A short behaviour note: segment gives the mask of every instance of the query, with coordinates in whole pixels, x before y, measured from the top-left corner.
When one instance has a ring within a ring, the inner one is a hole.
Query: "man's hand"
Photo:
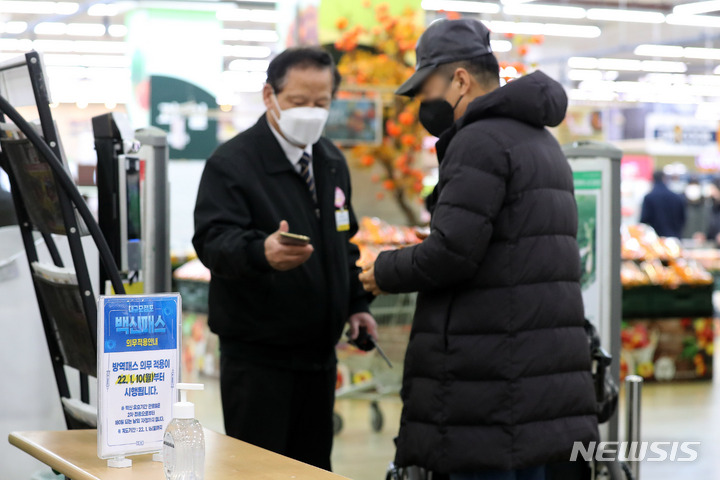
[[[283,245],[280,241],[280,232],[289,232],[289,226],[287,221],[284,220],[280,223],[279,230],[267,237],[265,241],[265,255],[271,267],[276,270],[281,271],[287,271],[296,268],[306,262],[310,257],[315,249],[311,245],[297,246]]]
[[[359,276],[360,281],[362,282],[364,290],[371,293],[376,296],[384,295],[385,293],[380,290],[376,282],[374,271],[374,263],[370,268],[364,271]]]
[[[360,327],[365,327],[370,335],[377,341],[378,337],[377,324],[373,317],[368,313],[362,312],[354,314],[350,317],[349,322],[351,328],[350,332],[351,340],[357,339]]]

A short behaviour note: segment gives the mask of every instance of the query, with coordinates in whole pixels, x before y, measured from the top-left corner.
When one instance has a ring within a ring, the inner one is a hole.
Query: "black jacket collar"
[[[257,140],[263,162],[264,168],[268,174],[276,174],[294,170],[291,164],[277,140],[273,134],[265,114],[263,114],[253,128],[256,132]]]

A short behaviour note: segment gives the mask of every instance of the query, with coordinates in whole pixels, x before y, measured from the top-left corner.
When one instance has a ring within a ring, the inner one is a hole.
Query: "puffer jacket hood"
[[[520,121],[535,127],[553,127],[559,125],[565,117],[568,104],[568,98],[563,86],[539,70],[531,74],[521,78],[478,98],[471,102],[466,113],[459,121],[459,127],[487,118],[508,118]]]

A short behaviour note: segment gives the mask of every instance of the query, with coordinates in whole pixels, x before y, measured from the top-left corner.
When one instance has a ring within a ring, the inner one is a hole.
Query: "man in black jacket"
[[[680,238],[686,221],[686,206],[684,198],[670,190],[666,184],[666,178],[664,172],[660,170],[655,172],[653,176],[654,184],[653,189],[645,197],[643,201],[641,213],[641,222],[650,226],[654,229],[659,236]]]
[[[226,434],[329,471],[333,432],[332,417],[336,379],[335,347],[347,322],[356,336],[360,326],[376,336],[376,324],[368,312],[369,299],[358,279],[358,248],[349,241],[358,229],[351,203],[351,188],[348,168],[342,153],[329,141],[320,137],[340,78],[330,55],[317,48],[288,49],[271,61],[263,96],[267,111],[256,124],[217,149],[205,166],[196,203],[194,245],[200,259],[211,270],[209,324],[221,341],[221,389]],[[310,237],[310,245],[289,245],[281,234],[289,232]]]
[[[419,117],[430,133],[440,136],[437,146],[440,174],[433,205],[431,234],[418,246],[381,254],[372,268],[360,276],[369,292],[419,292],[411,337],[406,356],[402,395],[404,404],[396,456],[398,466],[417,465],[459,479],[545,479],[548,463],[569,461],[574,443],[598,440],[597,419],[580,284],[580,259],[576,237],[578,222],[571,169],[556,140],[544,127],[558,125],[566,114],[567,98],[561,86],[539,71],[499,88],[498,63],[490,49],[489,32],[480,21],[465,20],[433,22],[418,42],[416,74],[398,90],[400,95],[423,95]]]

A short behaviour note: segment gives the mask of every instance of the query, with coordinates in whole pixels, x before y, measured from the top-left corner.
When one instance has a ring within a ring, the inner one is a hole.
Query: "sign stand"
[[[176,400],[176,389],[180,373],[181,325],[181,299],[179,294],[159,294],[155,295],[121,295],[100,297],[98,304],[98,458],[107,459],[109,468],[127,468],[132,466],[132,460],[125,456],[153,453],[153,461],[162,461],[162,450],[164,433],[172,418],[172,407]]]
[[[124,456],[115,457],[107,460],[107,464],[109,468],[128,468],[132,466],[132,460]]]

